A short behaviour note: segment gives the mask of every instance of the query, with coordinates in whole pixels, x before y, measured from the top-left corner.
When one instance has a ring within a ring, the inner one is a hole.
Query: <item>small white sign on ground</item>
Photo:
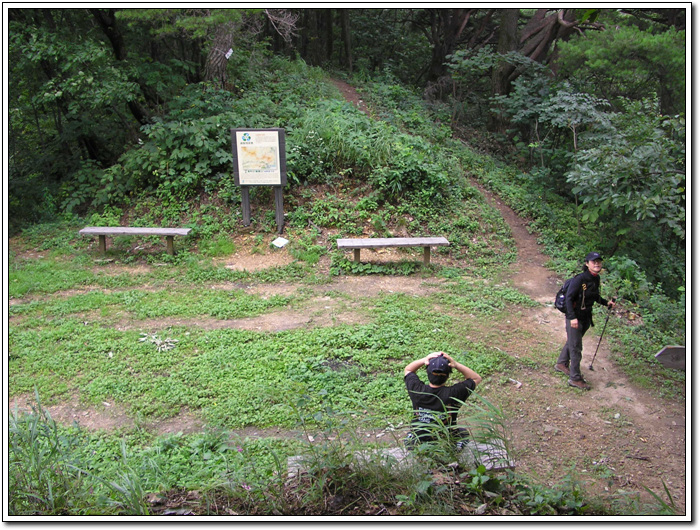
[[[286,239],[281,237],[277,237],[272,243],[275,247],[280,248],[281,248],[288,244],[290,242]]]

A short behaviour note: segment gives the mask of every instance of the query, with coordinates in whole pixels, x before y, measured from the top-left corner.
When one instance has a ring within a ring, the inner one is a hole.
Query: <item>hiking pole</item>
[[[592,360],[589,366],[589,370],[594,371],[593,367],[593,363],[597,354],[597,352],[602,341],[603,336],[611,313],[612,307],[608,307],[608,310],[603,330],[602,330],[600,338],[596,349]],[[614,303],[616,300],[614,297],[612,300]]]

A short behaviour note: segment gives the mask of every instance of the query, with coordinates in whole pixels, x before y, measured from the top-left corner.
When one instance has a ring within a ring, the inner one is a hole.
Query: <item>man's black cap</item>
[[[452,370],[449,364],[449,360],[442,355],[439,355],[430,359],[427,368],[427,373],[430,383],[437,385],[442,385],[447,381]]]
[[[449,361],[445,356],[440,355],[430,359],[428,366],[428,373],[449,375],[453,369],[449,365]]]

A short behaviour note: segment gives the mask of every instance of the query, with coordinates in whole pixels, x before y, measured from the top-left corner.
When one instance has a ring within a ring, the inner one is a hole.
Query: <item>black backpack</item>
[[[563,285],[555,295],[554,305],[561,313],[566,313],[566,305],[565,300],[567,291],[570,284],[572,280],[579,275],[573,277],[566,280]]]

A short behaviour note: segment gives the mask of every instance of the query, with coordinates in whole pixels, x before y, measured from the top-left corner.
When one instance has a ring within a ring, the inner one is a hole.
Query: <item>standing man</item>
[[[427,356],[412,362],[405,367],[404,374],[404,379],[413,407],[414,416],[413,427],[406,440],[406,445],[410,446],[435,439],[435,428],[440,425],[446,426],[450,435],[458,439],[464,439],[467,435],[466,429],[457,427],[456,423],[458,410],[482,379],[475,371],[455,361],[447,354],[443,352],[433,352]],[[454,367],[465,379],[451,386],[444,386]],[[425,384],[419,377],[416,372],[425,365],[429,383]]]
[[[569,376],[568,384],[573,387],[590,391],[590,387],[584,379],[581,373],[580,364],[582,359],[583,337],[588,329],[593,325],[592,314],[593,304],[597,303],[610,307],[615,307],[615,302],[604,299],[600,294],[600,273],[602,269],[602,258],[598,252],[591,252],[585,257],[583,272],[573,278],[566,293],[566,325],[567,341],[563,348],[555,365],[555,370],[564,373]]]

